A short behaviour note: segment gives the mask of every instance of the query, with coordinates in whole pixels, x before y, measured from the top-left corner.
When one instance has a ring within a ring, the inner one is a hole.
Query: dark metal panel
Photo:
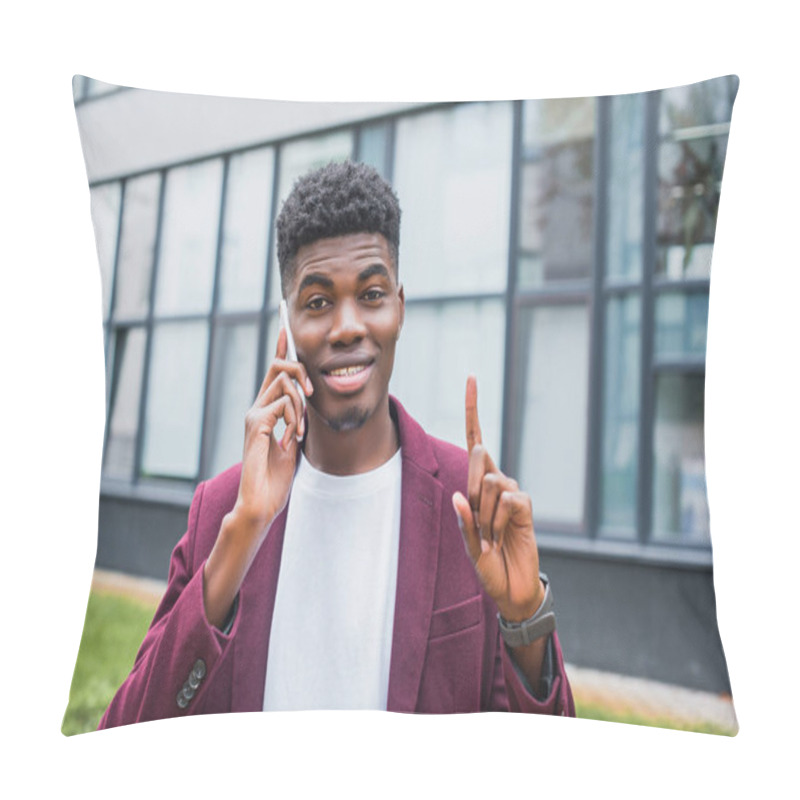
[[[522,143],[522,101],[514,101],[512,108],[512,132],[511,191],[507,271],[507,283],[505,297],[506,327],[505,331],[504,376],[502,409],[501,446],[499,462],[501,470],[507,474],[515,473],[511,461],[512,441],[517,438],[513,386],[515,382],[514,353],[515,328],[516,324],[514,297],[516,289],[517,257],[521,171],[520,162],[520,155]]]
[[[273,270],[280,269],[277,260],[275,238],[275,221],[278,213],[279,191],[282,148],[276,147],[274,151],[271,208],[271,218],[269,222],[267,234],[267,254],[265,268],[266,273],[259,328],[259,339],[257,352],[255,381],[253,395],[256,396],[265,376],[267,352],[266,340],[268,327],[268,313]]]
[[[161,240],[163,224],[164,203],[166,188],[166,171],[162,170],[160,174],[160,181],[156,233],[153,254],[153,266],[150,277],[151,283],[149,289],[148,311],[146,322],[146,335],[144,360],[139,403],[135,450],[133,484],[137,483],[140,477],[143,446],[143,435],[146,403],[149,385],[150,360],[152,348],[153,314],[155,295],[160,257]]]
[[[654,399],[653,394],[652,365],[654,337],[654,305],[653,288],[656,242],[658,130],[659,96],[657,91],[645,94],[645,152],[643,176],[644,186],[643,270],[642,281],[640,410],[639,417],[639,443],[637,529],[639,542],[649,541],[652,510],[652,476]]]
[[[590,321],[590,342],[588,396],[588,447],[585,482],[585,508],[584,515],[587,535],[591,538],[597,537],[600,514],[601,453],[604,392],[604,372],[603,368],[605,307],[602,290],[606,268],[606,236],[610,117],[610,97],[601,97],[596,100],[596,131],[594,145],[594,247],[592,292],[589,303]]]
[[[730,683],[716,617],[716,600],[711,569],[680,569],[611,561],[599,564],[594,558],[543,553],[542,566],[552,581],[558,630],[566,661],[580,666],[651,679],[711,692],[730,692]]]
[[[220,285],[221,260],[223,243],[224,227],[230,159],[226,157],[223,161],[223,170],[219,211],[211,307],[210,311],[203,410],[201,416],[202,423],[200,451],[198,461],[198,478],[208,477],[209,441],[211,427],[209,418],[210,408],[210,396],[213,389],[213,379],[212,370],[215,346],[215,334],[218,326],[217,309],[219,299]]]

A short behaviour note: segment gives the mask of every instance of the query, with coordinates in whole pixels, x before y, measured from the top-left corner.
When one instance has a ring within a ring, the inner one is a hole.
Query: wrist
[[[516,648],[530,645],[555,631],[555,615],[553,611],[553,597],[547,577],[543,573],[539,579],[544,585],[544,598],[539,608],[526,618],[522,620],[510,620],[503,616],[502,612],[498,613],[498,622],[502,637],[508,646]]]
[[[535,595],[526,603],[519,605],[502,604],[497,603],[498,610],[502,618],[509,623],[520,623],[534,616],[541,608],[544,602],[546,594],[546,585],[540,577],[537,583]]]

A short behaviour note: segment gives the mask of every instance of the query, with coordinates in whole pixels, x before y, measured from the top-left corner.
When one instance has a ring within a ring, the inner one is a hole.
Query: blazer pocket
[[[436,610],[432,613],[429,637],[429,641],[459,632],[470,628],[479,624],[481,617],[482,595],[477,595],[457,604]]]

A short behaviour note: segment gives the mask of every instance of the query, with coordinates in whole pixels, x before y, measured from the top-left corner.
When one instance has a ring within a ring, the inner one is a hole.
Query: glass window
[[[640,384],[641,366],[641,300],[638,293],[624,298],[612,298],[606,307],[603,412],[602,467],[600,497],[600,512],[601,526],[615,536],[636,537],[637,482],[638,465]]]
[[[389,145],[390,123],[379,123],[365,126],[360,131],[358,147],[358,160],[372,166],[385,178],[389,173],[389,162],[390,158]]]
[[[243,451],[245,414],[253,404],[256,389],[255,383],[258,339],[258,322],[233,325],[220,324],[215,331],[211,371],[212,379],[207,418],[209,434],[209,475],[214,475],[241,461]]]
[[[738,86],[738,79],[734,76],[727,76],[689,85],[671,88],[661,92],[659,127],[661,134],[683,129],[730,122],[732,114],[732,109]]]
[[[512,106],[508,103],[473,103],[446,110],[413,115],[400,119],[397,124],[394,180],[403,214],[400,271],[407,297],[504,291],[506,286],[510,205],[512,130]]]
[[[279,202],[275,214],[279,213],[283,203],[298,178],[333,161],[345,161],[353,157],[353,130],[345,130],[330,134],[294,141],[280,148]],[[274,267],[270,284],[270,307],[277,307],[282,297],[276,245],[274,256]]]
[[[143,318],[147,315],[153,266],[161,179],[159,174],[152,173],[126,181],[124,193],[124,206],[120,241],[114,314],[116,318]]]
[[[185,323],[164,323],[154,326],[146,410],[142,464],[142,473],[149,476],[193,479],[197,478],[205,383],[208,336],[207,322]]]
[[[608,278],[638,280],[642,275],[644,208],[643,198],[644,120],[645,96],[641,94],[615,96],[611,101],[611,122],[607,220],[606,270]]]
[[[112,381],[108,417],[108,429],[103,471],[104,477],[130,480],[133,475],[135,459],[137,433],[146,339],[146,330],[142,327],[118,329],[114,337]]]
[[[706,494],[703,427],[704,375],[666,372],[657,375],[655,398],[653,495],[653,540],[660,541],[699,544],[707,544],[709,540],[709,517]]]
[[[587,305],[561,305],[523,309],[520,314],[523,334],[521,338],[522,358],[517,373],[522,392],[519,450],[517,458],[519,483],[531,494],[535,519],[542,521],[581,524],[584,517],[584,491],[586,464],[589,345],[589,313]]]
[[[466,447],[464,402],[467,375],[475,373],[478,383],[479,413],[484,443],[495,461],[499,463],[500,455],[503,390],[505,318],[504,303],[499,300],[478,300],[462,302],[407,304],[404,327],[396,349],[395,366],[391,382],[391,391],[429,433],[462,447]]]
[[[155,312],[159,314],[206,312],[210,309],[213,287],[221,197],[222,159],[172,169],[167,174],[155,306]]]
[[[274,153],[273,148],[264,148],[232,156],[229,163],[227,182],[222,246],[219,297],[219,310],[226,311],[258,309],[262,306],[267,264],[268,233],[272,214],[272,196]]]
[[[565,98],[541,100],[528,100],[523,103],[523,137],[524,153],[526,158],[535,158],[541,156],[540,149],[567,142],[586,140],[594,138],[595,126],[595,97],[586,98]]]
[[[121,198],[121,185],[118,181],[98,186],[91,189],[91,210],[102,283],[102,298],[103,320],[107,319],[110,311],[110,304],[117,239]]]
[[[657,297],[655,307],[655,358],[665,360],[692,357],[702,360],[706,351],[709,296],[706,292],[691,293],[669,292]]]
[[[536,288],[548,283],[586,279],[591,274],[593,257],[594,181],[593,171],[594,98],[571,100],[528,101],[524,105],[524,159],[521,178],[520,223],[519,245],[523,256],[518,263],[520,288]]]
[[[680,279],[684,277],[705,277],[710,274],[712,247],[715,232],[723,168],[727,145],[727,136],[716,136],[662,144],[659,150],[658,234],[657,274],[670,279]]]

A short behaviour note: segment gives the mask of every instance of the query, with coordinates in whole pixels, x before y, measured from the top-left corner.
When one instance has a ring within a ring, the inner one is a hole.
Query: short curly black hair
[[[276,222],[277,246],[282,292],[286,295],[295,268],[294,261],[299,248],[322,239],[357,233],[377,233],[383,235],[388,244],[396,275],[398,269],[400,210],[398,199],[392,188],[372,166],[348,161],[330,163],[299,178],[282,206]]]

